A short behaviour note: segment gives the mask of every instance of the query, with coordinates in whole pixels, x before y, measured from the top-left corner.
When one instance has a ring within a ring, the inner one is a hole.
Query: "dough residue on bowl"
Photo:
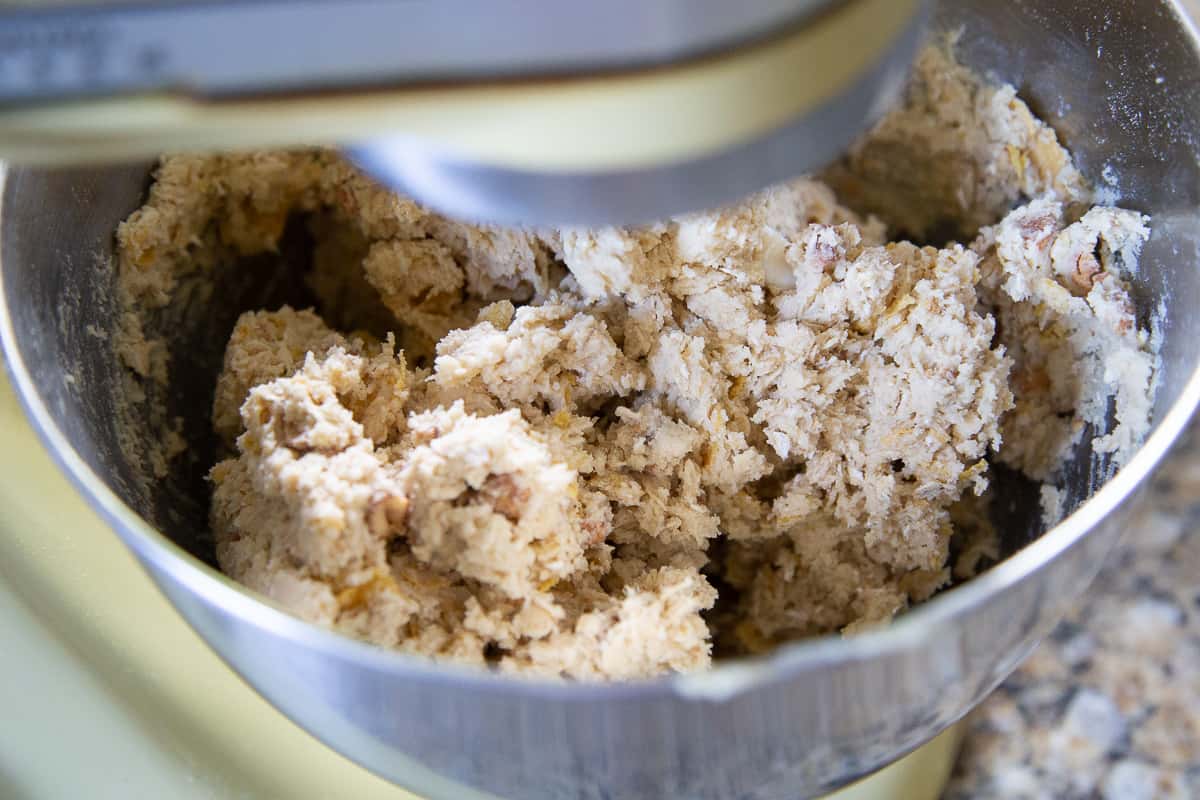
[[[999,461],[1037,480],[1048,480],[1087,430],[1098,431],[1093,447],[1122,462],[1147,432],[1154,362],[1124,283],[1149,232],[1147,218],[1127,210],[1089,206],[1088,189],[1066,152],[1009,87],[985,85],[937,47],[923,54],[907,102],[823,179],[803,178],[767,190],[732,208],[689,215],[641,229],[517,230],[462,224],[381,189],[329,151],[165,158],[146,202],[118,231],[130,353],[154,352],[137,321],[139,313],[177,302],[181,283],[242,257],[277,250],[289,220],[303,219],[314,245],[305,280],[315,309],[268,308],[243,313],[229,340],[211,416],[227,456],[213,467],[211,518],[218,562],[234,578],[307,619],[390,648],[510,671],[580,678],[628,678],[704,668],[714,652],[758,653],[795,638],[877,625],[949,583],[955,521],[988,486],[990,462]],[[888,235],[927,239],[947,230],[968,243],[924,248]]]

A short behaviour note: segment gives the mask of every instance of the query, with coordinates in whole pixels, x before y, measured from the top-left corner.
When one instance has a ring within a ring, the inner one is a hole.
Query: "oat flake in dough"
[[[214,400],[213,425],[228,455],[212,469],[212,525],[223,570],[305,618],[405,652],[520,672],[581,678],[626,678],[705,668],[716,636],[729,652],[758,652],[793,638],[878,624],[947,583],[953,509],[987,488],[989,456],[1044,480],[1090,423],[1101,427],[1112,396],[1117,424],[1095,446],[1123,458],[1146,432],[1153,362],[1120,275],[1149,233],[1144,218],[1102,207],[1078,216],[1087,195],[1065,152],[1008,88],[986,87],[934,49],[922,59],[910,101],[831,177],[840,186],[860,163],[858,191],[888,180],[887,148],[934,152],[961,172],[931,180],[923,197],[930,216],[901,220],[911,230],[930,225],[948,208],[981,232],[973,244],[931,248],[886,241],[884,225],[845,208],[826,183],[805,178],[772,188],[733,208],[681,217],[646,229],[523,231],[463,225],[389,194],[325,151],[165,159],[147,202],[119,230],[122,287],[131,310],[169,305],[178,285],[226,261],[277,248],[287,218],[304,213],[317,248],[308,281],[323,314],[288,307],[247,312],[231,335]]]

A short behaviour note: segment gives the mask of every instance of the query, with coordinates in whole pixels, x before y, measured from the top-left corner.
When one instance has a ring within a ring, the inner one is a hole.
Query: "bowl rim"
[[[49,412],[23,359],[6,299],[4,271],[0,268],[0,348],[14,392],[39,440],[77,491],[129,547],[162,590],[162,573],[221,611],[298,645],[399,678],[481,691],[491,690],[563,702],[582,702],[671,695],[684,699],[722,701],[749,690],[833,665],[867,661],[922,647],[948,625],[1010,590],[1074,546],[1143,484],[1186,428],[1200,404],[1200,363],[1193,369],[1179,395],[1126,465],[1068,516],[1031,543],[978,576],[909,609],[889,625],[849,637],[827,635],[784,644],[766,655],[715,662],[708,671],[614,682],[593,682],[519,676],[434,660],[370,644],[295,617],[269,599],[241,585],[178,546],[124,503],[76,452]],[[1195,50],[1200,52],[1200,38],[1194,18],[1181,7],[1180,0],[1166,0]],[[11,167],[0,162],[0,216]],[[230,663],[223,652],[203,637],[220,658]]]

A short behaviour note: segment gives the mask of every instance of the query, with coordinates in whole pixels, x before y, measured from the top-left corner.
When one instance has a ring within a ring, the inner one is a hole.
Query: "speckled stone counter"
[[[949,800],[992,798],[1099,798],[1117,800],[1200,797],[1200,425],[1194,423],[1188,440],[1161,469],[1141,514],[1075,611],[968,721],[964,749],[945,797]]]

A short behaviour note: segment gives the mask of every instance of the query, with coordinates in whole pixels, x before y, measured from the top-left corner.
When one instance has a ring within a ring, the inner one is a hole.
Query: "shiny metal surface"
[[[1050,531],[1040,530],[1034,488],[1001,473],[1000,488],[1018,512],[1001,520],[1006,559],[990,571],[906,614],[888,629],[845,640],[828,638],[788,646],[767,659],[722,665],[707,674],[616,685],[583,685],[530,682],[436,665],[364,645],[300,622],[237,587],[206,564],[201,446],[196,467],[157,481],[124,457],[113,427],[112,390],[120,374],[107,341],[87,333],[87,325],[112,330],[111,273],[96,266],[96,255],[109,253],[114,225],[140,203],[146,169],[55,172],[10,169],[0,199],[0,332],[15,386],[43,439],[83,494],[103,513],[182,613],[238,672],[286,714],[327,743],[375,772],[432,797],[609,798],[795,798],[816,795],[871,770],[928,740],[967,711],[1014,668],[1085,587],[1118,537],[1137,492],[1200,404],[1200,314],[1200,73],[1196,31],[1174,3],[1085,4],[1071,0],[953,1],[940,7],[939,27],[964,27],[963,60],[1014,83],[1075,151],[1083,168],[1114,200],[1155,215],[1154,232],[1135,282],[1139,316],[1159,321],[1164,339],[1153,435],[1130,463],[1110,480],[1108,465],[1081,446],[1066,485],[1071,516]],[[209,352],[238,308],[207,307],[179,323],[180,347],[195,381],[168,399],[196,430],[204,430],[213,357]],[[242,287],[241,301],[262,300],[262,287]]]
[[[281,0],[124,2],[119,1],[0,7],[0,48],[5,54],[7,68],[0,72],[0,107],[16,103],[153,91],[179,92],[209,98],[254,94],[401,85],[406,83],[550,76],[648,67],[696,57],[763,37],[847,0],[740,0],[609,0],[603,3],[544,3],[532,8],[521,0]]]

